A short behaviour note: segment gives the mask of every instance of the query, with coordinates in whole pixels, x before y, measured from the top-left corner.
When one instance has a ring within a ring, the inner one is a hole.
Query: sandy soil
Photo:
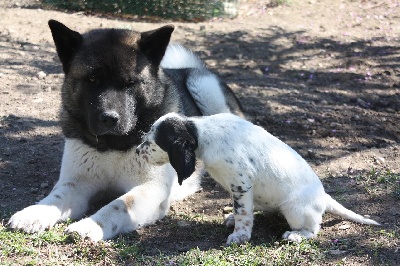
[[[400,173],[400,2],[393,0],[374,1],[326,0],[292,1],[287,5],[269,7],[266,1],[242,1],[239,17],[233,20],[215,20],[198,23],[176,23],[173,41],[180,42],[191,48],[232,87],[252,120],[289,144],[307,159],[322,179],[327,191],[346,206],[360,213],[369,215],[383,224],[382,230],[400,232],[400,193],[390,193],[384,185],[369,187],[368,177],[377,177],[380,172]],[[63,139],[58,122],[58,114],[63,73],[47,25],[48,19],[56,19],[80,32],[99,27],[115,27],[133,29],[141,31],[153,29],[166,23],[147,23],[87,15],[83,13],[66,13],[41,9],[37,1],[4,1],[0,13],[0,212],[9,213],[29,205],[48,194],[58,177],[63,147]],[[153,226],[139,230],[138,235],[147,253],[184,251],[197,246],[202,249],[217,247],[224,243],[229,231],[208,221],[222,219],[224,207],[230,205],[227,194],[211,180],[205,179],[204,190],[184,201],[173,205],[170,216]],[[384,241],[365,226],[350,223],[326,214],[319,239],[327,245],[332,245],[332,239],[340,239],[346,243],[342,253],[330,255],[333,261],[345,256],[348,263],[363,265],[371,262],[373,242],[383,242],[374,261],[400,264],[399,241]],[[288,226],[279,216],[258,215],[256,220],[252,243],[275,241]],[[203,222],[179,222],[181,215],[192,216],[199,213],[206,218]],[[192,231],[198,231],[201,237],[188,237]]]

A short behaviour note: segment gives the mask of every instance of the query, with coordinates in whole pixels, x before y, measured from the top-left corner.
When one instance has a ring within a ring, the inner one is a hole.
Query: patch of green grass
[[[310,263],[318,263],[318,260],[324,258],[324,250],[320,248],[318,242],[312,241],[304,241],[301,243],[292,243],[282,242],[277,246],[265,244],[261,245],[254,245],[250,244],[236,245],[235,244],[219,249],[212,249],[205,251],[203,251],[198,248],[193,249],[181,255],[174,257],[170,257],[168,261],[169,265],[219,265],[223,266],[228,265],[243,265],[247,266],[258,265],[291,265],[309,262]]]
[[[3,219],[0,228],[0,257],[1,265],[53,265],[56,263],[60,263],[68,265],[87,265],[96,264],[109,258],[113,258],[113,253],[110,249],[110,244],[106,242],[94,243],[86,240],[82,240],[72,243],[70,237],[64,233],[66,226],[65,224],[59,224],[50,230],[41,233],[29,234],[19,231],[15,231],[5,228]]]
[[[22,255],[24,256],[28,255],[30,256],[38,254],[35,248],[45,246],[51,244],[55,244],[64,243],[66,240],[66,236],[57,228],[38,234],[28,234],[18,231],[14,231],[6,229],[2,224],[0,227],[0,247],[1,245],[0,254],[3,256],[15,255],[16,256]]]
[[[0,257],[7,257],[11,255],[22,256],[31,256],[37,253],[34,247],[28,244],[28,239],[25,238],[25,234],[18,232],[6,231],[3,226],[0,230],[0,247],[1,245],[0,253]]]
[[[372,168],[368,173],[361,175],[355,177],[357,182],[363,184],[367,192],[372,195],[378,194],[379,196],[379,191],[385,190],[391,194],[392,194],[395,199],[400,200],[400,174],[392,172],[390,169],[382,168],[383,169]]]
[[[129,235],[122,235],[118,237],[118,238],[111,242],[112,247],[113,247],[117,254],[118,258],[122,263],[122,261],[137,260],[140,256],[141,258],[143,250],[140,245],[140,241],[139,243],[136,238],[133,238],[131,234],[127,234]]]
[[[379,234],[384,237],[391,239],[398,239],[398,237],[399,237],[397,232],[392,230],[388,230],[382,229],[378,231]]]
[[[6,265],[24,264],[25,265],[47,265],[51,262],[44,263],[40,258],[44,253],[49,254],[52,252],[50,246],[62,244],[66,242],[66,236],[64,235],[60,226],[58,226],[53,229],[43,233],[33,234],[28,234],[18,231],[8,230],[4,225],[4,220],[0,226],[0,261]]]
[[[291,3],[291,1],[289,0],[270,0],[269,4],[268,5],[272,7],[275,7],[281,5],[287,5]]]

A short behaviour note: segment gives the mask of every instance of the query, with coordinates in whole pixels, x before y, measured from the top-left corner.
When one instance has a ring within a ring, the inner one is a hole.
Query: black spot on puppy
[[[233,203],[234,207],[234,214],[238,214],[238,209],[243,207],[244,205],[239,203],[237,200],[234,200],[234,205]]]

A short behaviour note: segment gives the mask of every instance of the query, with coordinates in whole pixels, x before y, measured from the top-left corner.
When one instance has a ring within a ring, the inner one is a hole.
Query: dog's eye
[[[134,78],[132,78],[128,80],[127,83],[127,87],[131,87],[137,84],[138,83],[138,79]]]
[[[94,76],[90,76],[89,78],[89,82],[92,83],[96,83],[97,81],[96,77]]]

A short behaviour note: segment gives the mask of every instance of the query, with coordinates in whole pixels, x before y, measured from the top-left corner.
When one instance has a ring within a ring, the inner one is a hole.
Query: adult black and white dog
[[[95,241],[111,238],[121,233],[132,231],[143,225],[150,224],[164,217],[169,209],[170,202],[184,197],[199,189],[199,177],[195,174],[181,186],[176,185],[176,173],[170,165],[152,166],[141,162],[135,152],[135,148],[141,141],[141,137],[159,117],[170,112],[176,112],[191,116],[207,115],[224,112],[242,113],[240,105],[233,93],[215,74],[211,73],[195,55],[181,46],[169,44],[173,26],[165,26],[152,31],[142,32],[118,29],[98,29],[82,34],[72,30],[59,22],[51,20],[49,25],[65,75],[62,91],[61,125],[66,138],[59,179],[50,194],[35,205],[30,206],[14,214],[9,221],[9,227],[30,232],[39,232],[51,227],[56,223],[70,218],[81,219],[88,210],[91,201],[109,193],[114,199],[91,216],[71,224],[67,227],[67,232],[76,232]]]
[[[321,181],[306,161],[297,153],[287,145],[260,127],[232,114],[217,114],[206,117],[190,118],[172,113],[158,119],[144,138],[144,142],[138,146],[137,152],[143,160],[151,164],[160,165],[170,162],[178,174],[178,180],[180,184],[194,172],[197,158],[204,163],[205,170],[218,182],[231,193],[234,209],[233,215],[228,218],[227,225],[234,225],[234,232],[227,238],[227,245],[233,242],[240,243],[250,240],[253,222],[253,208],[263,211],[278,210],[283,214],[292,230],[284,233],[283,238],[297,242],[314,237],[319,231],[323,213],[326,211],[360,223],[378,225],[374,220],[365,218],[345,208],[325,192]]]

